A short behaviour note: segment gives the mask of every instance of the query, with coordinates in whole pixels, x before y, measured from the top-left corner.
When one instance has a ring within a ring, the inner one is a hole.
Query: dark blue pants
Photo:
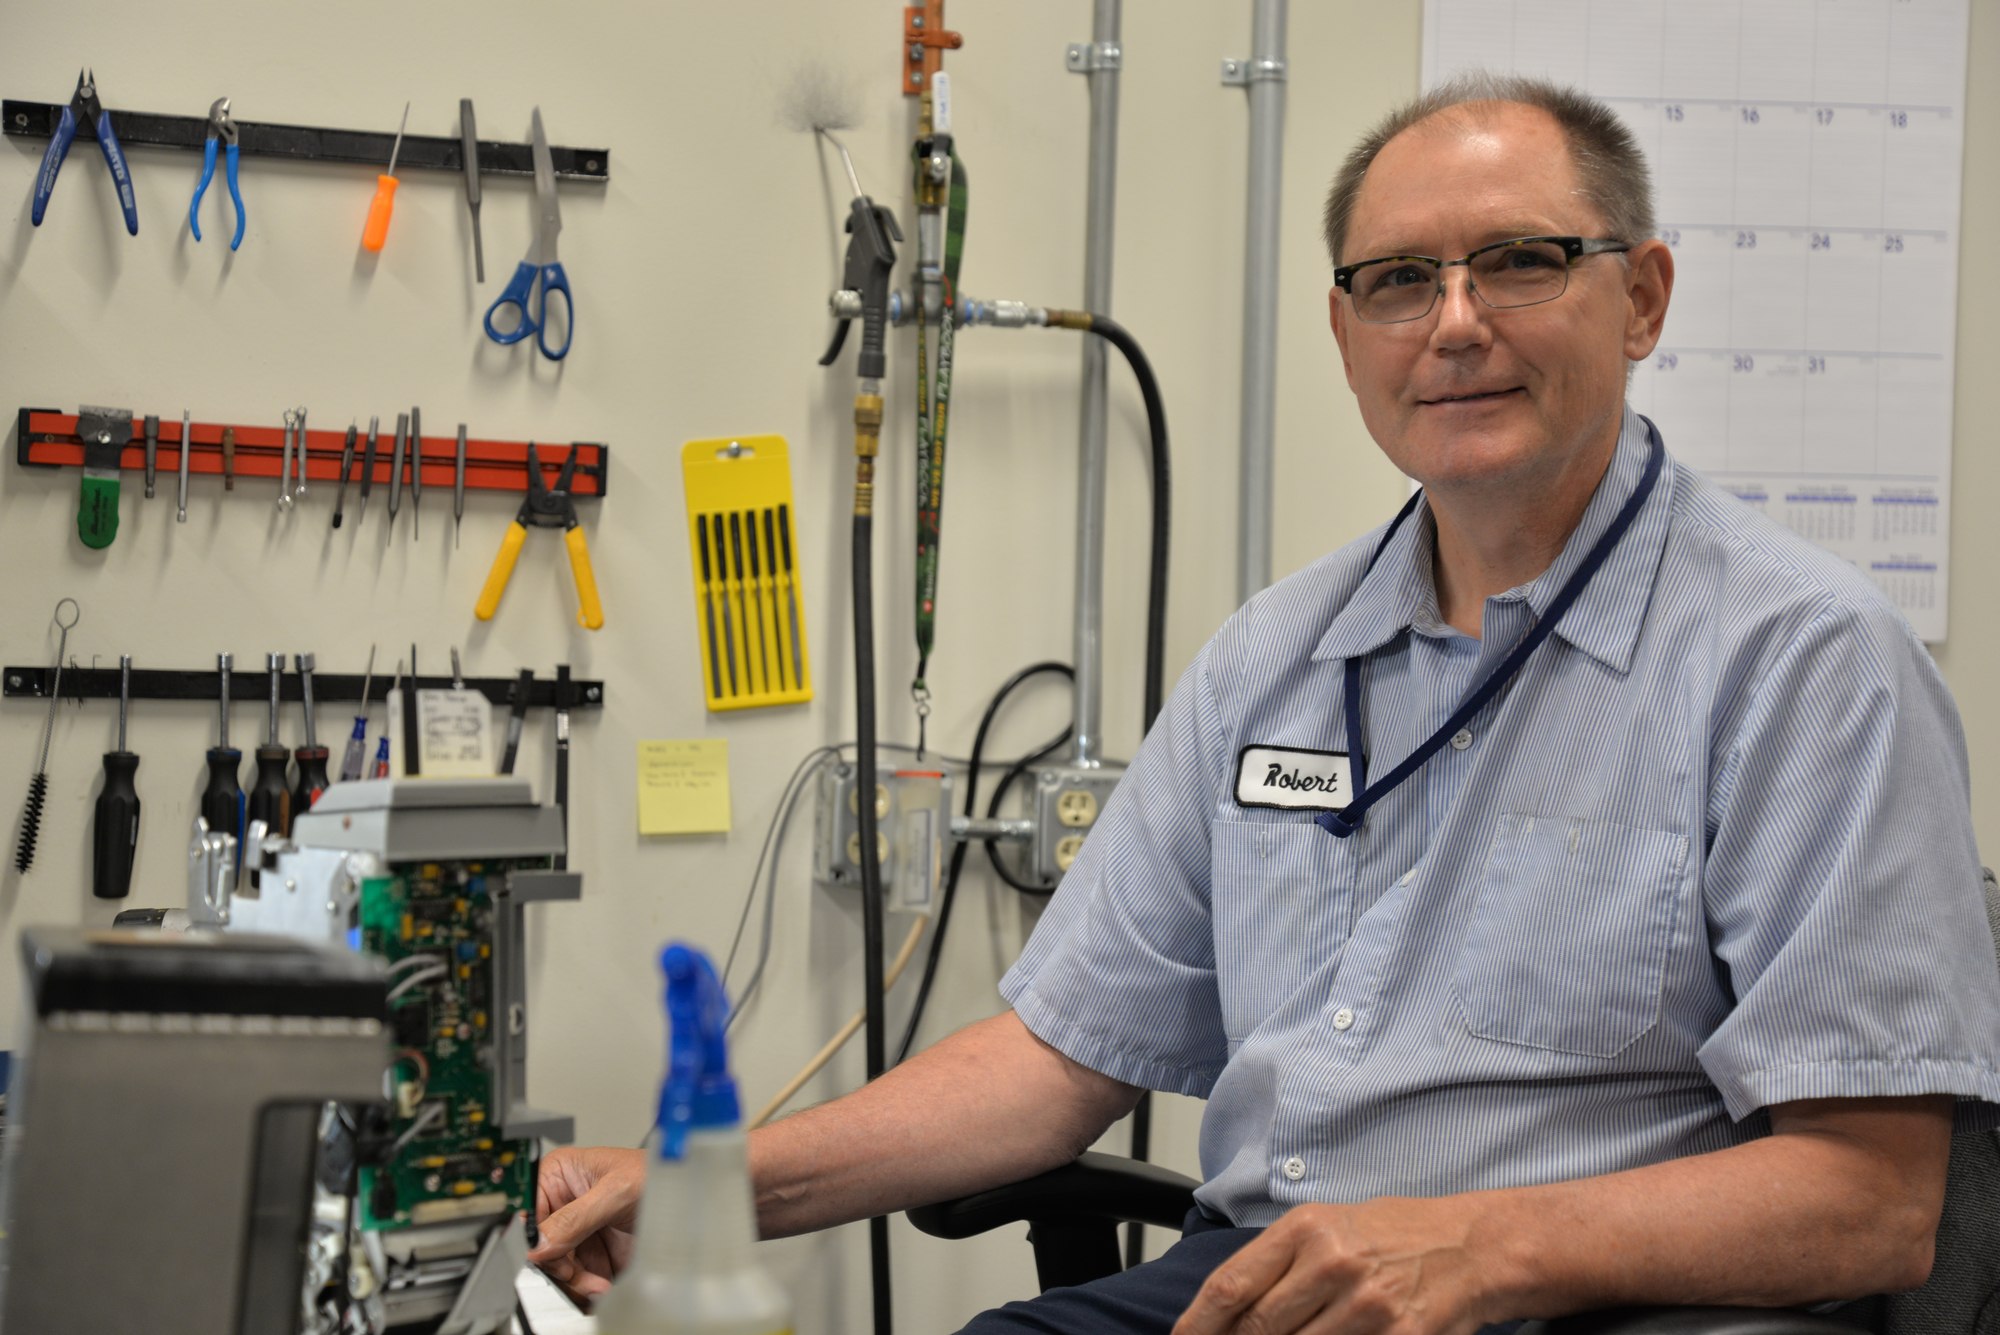
[[[1226,1259],[1258,1235],[1261,1229],[1232,1227],[1206,1215],[1198,1207],[1187,1216],[1182,1239],[1156,1260],[1085,1285],[1051,1290],[1038,1297],[979,1315],[958,1335],[1167,1335],[1210,1275]],[[1513,1335],[1520,1321],[1484,1327],[1477,1335]]]
[[[1166,1335],[1215,1268],[1262,1230],[1236,1227],[1206,1217],[1198,1208],[1189,1214],[1182,1239],[1155,1260],[1086,1285],[1052,1290],[1028,1301],[1012,1303],[976,1317],[959,1335]]]

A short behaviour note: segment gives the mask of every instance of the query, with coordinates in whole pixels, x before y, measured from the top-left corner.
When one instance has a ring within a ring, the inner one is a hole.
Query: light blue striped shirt
[[[1617,550],[1509,687],[1345,840],[1317,828],[1310,812],[1238,805],[1238,757],[1252,745],[1344,753],[1343,661],[1365,654],[1364,724],[1371,774],[1383,774],[1420,744],[1525,633],[1636,485],[1647,455],[1645,426],[1629,409],[1611,467],[1561,557],[1538,580],[1487,601],[1480,640],[1441,622],[1431,575],[1434,523],[1422,503],[1362,578],[1380,529],[1257,596],[1226,623],[1181,681],[1002,989],[1030,1030],[1083,1064],[1135,1085],[1204,1096],[1201,1202],[1239,1225],[1266,1225],[1294,1203],[1440,1194],[1585,1177],[1725,1147],[1768,1132],[1769,1104],[1828,1096],[1960,1095],[1960,1127],[1994,1124],[2000,1093],[2000,978],[1978,888],[1963,737],[1949,693],[1907,623],[1866,579],[1670,460]]]

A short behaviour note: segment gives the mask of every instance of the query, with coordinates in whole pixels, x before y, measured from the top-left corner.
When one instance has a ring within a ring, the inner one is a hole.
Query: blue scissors
[[[557,259],[557,241],[561,226],[552,159],[544,132],[538,107],[532,117],[532,155],[538,211],[536,236],[527,258],[521,262],[505,289],[485,314],[484,327],[488,338],[508,346],[534,335],[542,354],[553,361],[566,357],[573,335],[571,294],[563,268]],[[561,346],[552,348],[548,340],[549,300],[558,292],[562,297]],[[504,329],[496,326],[496,317],[512,309],[512,325]],[[540,300],[534,300],[534,289],[540,284]]]

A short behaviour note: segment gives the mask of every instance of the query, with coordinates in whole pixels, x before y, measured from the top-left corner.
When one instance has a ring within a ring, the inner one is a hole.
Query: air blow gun
[[[886,374],[885,335],[889,322],[889,304],[896,243],[904,240],[891,210],[876,204],[860,191],[857,184],[846,229],[850,237],[845,260],[842,291],[835,294],[830,304],[839,320],[833,340],[818,364],[830,367],[841,353],[856,304],[864,327],[857,367],[858,378],[870,382],[878,381]]]

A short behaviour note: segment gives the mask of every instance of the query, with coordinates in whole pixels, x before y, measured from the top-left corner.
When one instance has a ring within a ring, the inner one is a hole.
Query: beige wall
[[[820,371],[824,295],[837,266],[838,168],[776,122],[779,91],[811,59],[858,78],[866,115],[849,139],[866,186],[911,222],[903,173],[910,111],[895,91],[897,4],[822,0],[726,5],[238,5],[192,0],[173,11],[124,2],[8,6],[0,92],[54,102],[88,62],[113,108],[196,114],[226,92],[241,119],[390,129],[408,97],[413,133],[452,134],[457,97],[475,96],[483,136],[522,136],[538,102],[554,142],[613,149],[608,189],[565,188],[563,254],[577,296],[577,350],[561,369],[486,344],[475,322],[528,240],[529,190],[489,176],[483,213],[490,282],[475,289],[459,180],[407,173],[387,251],[364,261],[354,244],[372,187],[368,170],[244,160],[251,228],[240,254],[188,238],[183,217],[199,163],[190,153],[134,151],[142,234],[126,238],[95,149],[76,147],[41,230],[26,218],[40,142],[0,146],[0,377],[5,408],[106,403],[217,420],[266,421],[303,402],[321,429],[420,403],[434,433],[461,419],[498,438],[606,439],[615,447],[612,496],[585,509],[609,624],[581,633],[554,536],[536,535],[497,622],[476,624],[469,612],[512,503],[473,496],[458,551],[434,493],[422,545],[383,542],[379,495],[365,530],[330,531],[327,489],[292,517],[275,517],[269,486],[198,486],[186,527],[128,478],[119,540],[96,554],[73,537],[77,478],[0,465],[0,659],[33,665],[53,654],[49,610],[66,594],[84,609],[69,646],[79,661],[200,668],[225,648],[252,665],[268,650],[317,651],[324,671],[358,671],[371,639],[388,665],[415,640],[432,671],[456,643],[476,676],[565,662],[608,683],[608,707],[576,722],[573,835],[586,901],[541,912],[533,994],[537,1099],[576,1112],[584,1139],[628,1142],[646,1125],[661,1057],[653,957],[670,935],[723,949],[783,780],[806,749],[852,733],[845,600],[849,374]],[[1245,106],[1217,81],[1220,58],[1248,53],[1249,3],[1151,0],[1127,5],[1114,313],[1142,339],[1162,379],[1174,435],[1176,487],[1169,668],[1176,673],[1232,605]],[[935,687],[934,745],[962,753],[988,694],[1017,665],[1069,655],[1077,336],[976,330],[960,341]],[[1333,359],[1315,221],[1322,184],[1360,125],[1417,86],[1418,5],[1317,0],[1293,6],[1283,236],[1275,565],[1292,570],[1385,516],[1403,487],[1365,438]],[[950,61],[974,199],[963,282],[974,295],[1080,302],[1087,93],[1061,55],[1090,32],[1083,0],[953,6],[967,46]],[[676,451],[684,438],[775,431],[790,439],[818,701],[792,710],[712,717],[702,709]],[[770,983],[737,1032],[736,1065],[753,1106],[779,1087],[857,1002],[861,982],[855,905],[809,885],[807,810],[784,856]],[[1952,641],[1940,655],[1967,709],[1983,838],[2000,843],[1989,779],[2000,717],[1979,690],[2000,664],[1978,577],[2000,552],[1974,509],[2000,494],[2000,466],[1974,447],[1974,388],[1997,337],[1976,315],[1999,273],[1986,250],[1964,255]],[[87,823],[112,712],[101,703],[58,717],[43,852],[30,876],[0,873],[0,1023],[18,1017],[13,929],[24,922],[108,922],[87,891]],[[1138,733],[1144,569],[1143,413],[1128,378],[1113,366],[1106,751],[1129,755]],[[131,723],[146,811],[135,903],[175,903],[212,709],[142,703]],[[877,554],[884,735],[909,739],[910,338],[894,343]],[[898,1312],[907,1329],[948,1329],[972,1311],[1033,1289],[1028,1253],[1015,1234],[957,1245],[923,1239],[896,1222]],[[737,825],[730,836],[648,841],[634,833],[634,743],[641,738],[728,737]],[[969,876],[928,1033],[987,1014],[1032,912],[977,872]],[[801,1333],[865,1328],[865,1233],[851,1229],[769,1249],[799,1299]],[[2000,232],[2000,91],[1972,81],[1964,235]],[[13,701],[0,710],[0,782],[24,792],[44,715]],[[1039,688],[1008,714],[993,746],[1018,751],[1061,726],[1063,693]],[[1159,1157],[1192,1170],[1198,1107],[1166,1100]],[[1974,16],[1972,70],[2000,69],[2000,20],[1983,4]],[[551,763],[545,719],[535,720],[522,766],[546,793]],[[806,1091],[823,1100],[860,1079],[854,1050]],[[261,712],[244,706],[236,737],[258,738]]]

